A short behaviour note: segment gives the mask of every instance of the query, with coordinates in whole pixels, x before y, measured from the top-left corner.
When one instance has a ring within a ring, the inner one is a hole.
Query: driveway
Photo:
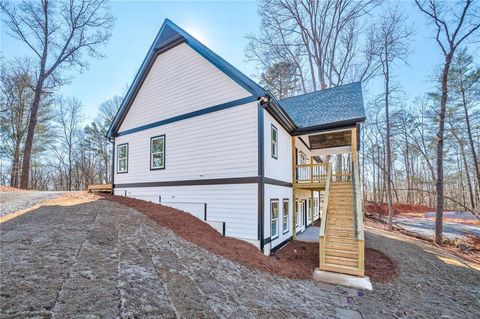
[[[210,318],[362,318],[356,307],[354,297],[363,292],[310,281],[291,280],[252,270],[215,255],[178,237],[171,231],[158,225],[143,214],[114,202],[101,200],[74,203],[57,201],[55,206],[45,206],[7,221],[1,224],[0,313],[2,318]]]
[[[8,214],[24,209],[31,207],[40,202],[59,197],[66,192],[39,191],[12,191],[8,192],[0,192],[0,218]]]
[[[394,223],[399,226],[407,230],[418,234],[425,237],[432,238],[434,237],[435,221],[431,219],[416,218],[394,217]],[[480,236],[480,227],[473,225],[464,224],[457,222],[451,222],[443,221],[443,236],[449,239],[453,240],[460,237],[467,235],[473,235]]]

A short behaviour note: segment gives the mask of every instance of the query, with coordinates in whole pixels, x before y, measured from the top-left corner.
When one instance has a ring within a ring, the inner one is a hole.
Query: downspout
[[[115,165],[114,167],[115,161],[115,139],[110,137],[109,136],[108,140],[111,144],[112,142],[112,157],[111,174],[111,185],[112,183],[111,195],[114,195],[114,181]]]
[[[265,218],[264,209],[265,205],[264,200],[264,111],[263,104],[269,102],[265,102],[265,97],[262,97],[258,103],[257,110],[258,124],[258,174],[259,178],[258,185],[258,217],[259,221],[258,226],[258,236],[260,243],[260,249],[263,253],[264,249],[264,216]]]

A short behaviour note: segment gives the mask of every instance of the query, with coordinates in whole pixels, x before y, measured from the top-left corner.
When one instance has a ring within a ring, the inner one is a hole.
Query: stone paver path
[[[1,224],[0,295],[0,318],[246,318],[362,318],[357,310],[354,296],[361,293],[356,290],[332,286],[315,282],[291,280],[252,270],[210,253],[180,238],[169,230],[161,227],[141,213],[112,202],[100,200],[69,206],[45,206]]]

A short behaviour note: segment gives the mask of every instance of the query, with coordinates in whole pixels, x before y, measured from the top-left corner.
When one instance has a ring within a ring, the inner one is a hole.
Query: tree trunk
[[[35,130],[37,122],[37,115],[41,97],[42,93],[43,83],[44,79],[40,78],[37,83],[35,90],[34,97],[31,108],[30,113],[29,121],[25,143],[24,150],[22,166],[22,171],[20,184],[20,188],[24,189],[28,189],[30,172],[30,164],[31,160],[34,137]]]
[[[447,54],[445,58],[445,63],[441,79],[442,94],[441,95],[439,118],[439,123],[437,135],[437,148],[436,152],[437,160],[436,181],[435,185],[436,191],[436,208],[435,231],[435,243],[439,244],[443,244],[442,232],[443,234],[443,221],[444,199],[444,171],[443,167],[444,163],[444,135],[446,111],[446,107],[448,95],[448,75],[452,58],[452,54]]]

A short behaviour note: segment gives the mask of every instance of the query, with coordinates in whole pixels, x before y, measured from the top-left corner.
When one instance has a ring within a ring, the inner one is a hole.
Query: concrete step
[[[358,267],[352,267],[339,265],[327,263],[322,263],[324,264],[320,264],[320,270],[342,273],[347,274],[359,276],[364,276],[364,271],[359,270]]]

